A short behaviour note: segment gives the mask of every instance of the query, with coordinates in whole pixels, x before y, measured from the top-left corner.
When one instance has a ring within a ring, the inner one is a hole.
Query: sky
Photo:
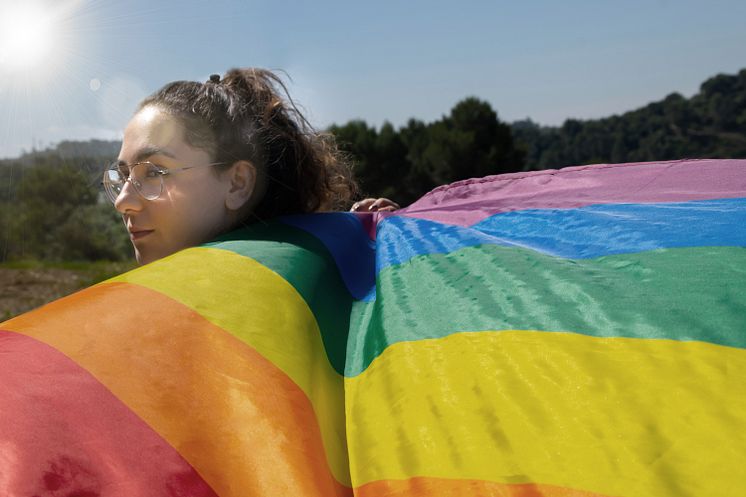
[[[410,118],[432,121],[447,113],[459,100],[472,95],[489,102],[504,122],[529,118],[543,125],[560,125],[567,118],[590,119],[621,113],[678,92],[689,98],[704,80],[718,73],[733,74],[746,67],[746,4],[743,0],[677,1],[671,0],[583,1],[579,0],[469,1],[450,2],[411,0],[363,2],[350,1],[226,0],[0,0],[0,158],[13,157],[33,148],[43,148],[63,140],[118,139],[138,102],[169,81],[185,79],[203,81],[232,67],[264,67],[285,72],[291,94],[318,129],[360,118],[377,127],[387,120],[400,127]]]

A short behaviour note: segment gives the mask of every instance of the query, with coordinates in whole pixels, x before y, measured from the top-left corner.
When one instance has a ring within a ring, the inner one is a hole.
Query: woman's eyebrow
[[[171,158],[177,158],[174,154],[165,149],[163,149],[156,147],[146,147],[139,150],[134,157],[134,163],[140,162],[154,155],[162,155]],[[118,165],[122,166],[127,165],[126,161],[119,160]]]

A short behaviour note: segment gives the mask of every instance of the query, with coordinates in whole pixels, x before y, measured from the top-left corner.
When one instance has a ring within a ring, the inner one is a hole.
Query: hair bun
[[[213,83],[219,83],[221,79],[221,76],[218,74],[213,74],[209,76],[209,81]]]

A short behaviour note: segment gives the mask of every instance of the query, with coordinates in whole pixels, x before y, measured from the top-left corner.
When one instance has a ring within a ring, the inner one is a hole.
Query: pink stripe
[[[60,352],[27,336],[0,330],[0,487],[2,495],[47,497],[64,496],[172,496],[217,497],[213,491],[179,453],[86,371]]]
[[[435,189],[405,209],[396,212],[396,214],[463,226],[469,226],[497,213],[529,209],[574,208],[595,204],[678,202],[683,201],[742,197],[746,196],[746,160],[725,160],[701,159],[660,162],[583,166],[523,173],[516,173],[462,181]]]

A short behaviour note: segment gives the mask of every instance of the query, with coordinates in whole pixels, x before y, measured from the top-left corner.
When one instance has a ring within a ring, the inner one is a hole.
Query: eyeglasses
[[[129,165],[118,163],[114,163],[104,172],[103,183],[107,196],[111,202],[115,203],[127,182],[131,183],[139,195],[145,199],[151,201],[159,198],[163,190],[163,177],[174,173],[192,169],[226,164],[226,162],[220,162],[197,166],[190,166],[167,169],[147,161]]]

